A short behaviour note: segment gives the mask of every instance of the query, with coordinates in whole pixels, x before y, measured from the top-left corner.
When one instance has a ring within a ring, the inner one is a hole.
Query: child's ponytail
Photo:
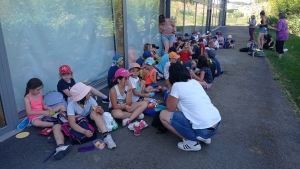
[[[28,94],[30,89],[35,89],[41,86],[43,86],[43,84],[41,80],[37,78],[32,78],[27,82],[26,89],[24,97]]]

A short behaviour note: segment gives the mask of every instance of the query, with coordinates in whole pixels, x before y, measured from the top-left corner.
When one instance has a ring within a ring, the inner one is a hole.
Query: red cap
[[[64,74],[72,74],[71,68],[67,65],[62,65],[59,69],[59,75],[62,76]]]

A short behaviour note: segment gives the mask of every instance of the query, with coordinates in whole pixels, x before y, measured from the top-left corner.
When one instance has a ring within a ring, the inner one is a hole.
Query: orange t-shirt
[[[152,84],[152,82],[150,78],[148,76],[144,75],[144,79],[146,84]],[[150,71],[149,76],[153,79],[154,78],[154,74],[156,70],[154,68]]]

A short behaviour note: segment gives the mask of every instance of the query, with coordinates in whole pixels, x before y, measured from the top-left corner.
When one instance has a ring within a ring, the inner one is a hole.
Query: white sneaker
[[[140,128],[141,130],[149,126],[148,125],[144,120],[142,120],[138,123],[140,123]],[[137,122],[136,120],[135,122],[131,123],[128,125],[128,129],[133,131],[134,129],[134,123]]]
[[[122,125],[123,127],[129,124],[130,122],[129,118],[124,119],[122,121]]]
[[[179,142],[178,144],[178,148],[182,149],[180,150],[189,151],[197,151],[201,150],[201,145],[198,143],[200,142],[188,140],[183,140],[183,142]]]
[[[205,139],[199,136],[196,138],[200,141],[204,142],[206,144],[211,144],[211,138]]]
[[[104,144],[105,142],[107,146],[109,149],[112,149],[116,147],[116,145],[110,134],[109,134],[104,138],[103,142],[104,140]]]
[[[144,119],[144,114],[143,113],[139,115],[137,119],[141,119],[139,120]]]
[[[286,48],[282,50],[285,52],[287,52],[289,50]]]
[[[73,146],[67,145],[63,146],[61,146],[56,148],[56,153],[54,154],[54,158],[57,160],[61,160],[63,158],[71,151],[72,147]]]

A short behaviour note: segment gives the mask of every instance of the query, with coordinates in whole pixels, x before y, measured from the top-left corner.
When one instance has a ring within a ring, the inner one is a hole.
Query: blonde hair
[[[145,44],[144,45],[144,51],[149,50],[152,48],[152,44],[148,43],[147,43]]]
[[[251,19],[255,19],[255,15],[251,15]]]

